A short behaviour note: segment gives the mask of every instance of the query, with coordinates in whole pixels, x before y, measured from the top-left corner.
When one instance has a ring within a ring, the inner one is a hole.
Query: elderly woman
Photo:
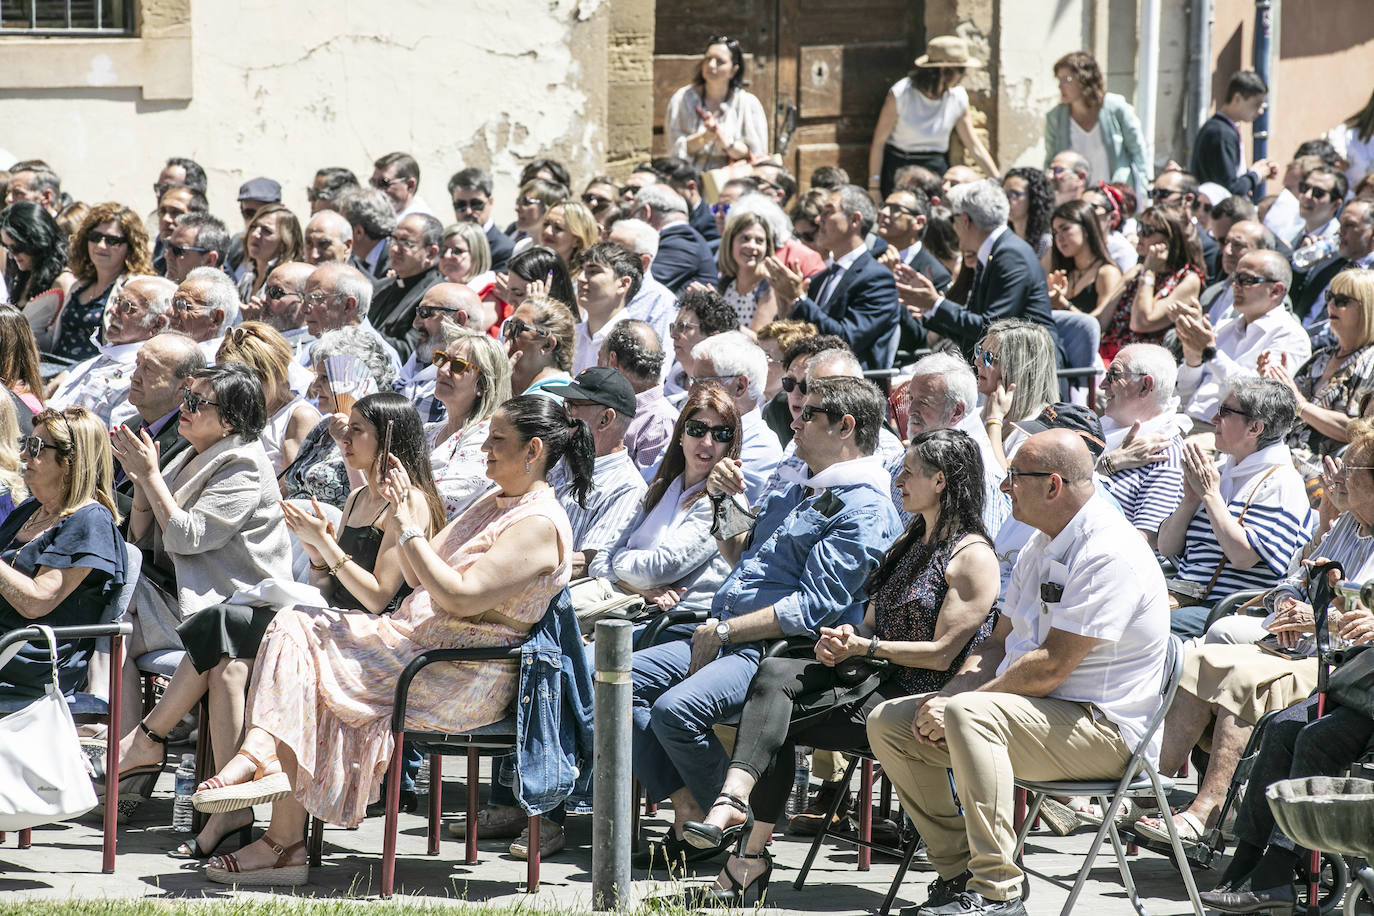
[[[242,301],[247,302],[260,294],[268,276],[276,265],[303,260],[303,232],[295,215],[286,207],[280,204],[269,204],[256,211],[246,227],[244,238],[245,256],[234,274]]]
[[[1125,274],[1125,281],[1111,303],[1097,313],[1102,329],[1100,356],[1108,364],[1119,349],[1130,343],[1160,343],[1173,321],[1171,308],[1197,296],[1201,291],[1206,273],[1198,232],[1182,209],[1164,206],[1147,209],[1138,220],[1137,251],[1141,261]]]
[[[43,342],[43,348],[70,359],[78,361],[97,355],[102,324],[107,304],[128,276],[152,273],[148,236],[141,218],[131,210],[117,203],[102,203],[91,209],[73,240],[69,266],[77,281],[54,318],[35,331]]]
[[[404,496],[410,486],[406,473],[393,462],[383,493],[395,508],[388,526],[397,536],[405,579],[416,589],[395,614],[379,617],[363,612],[292,610],[280,613],[268,635],[252,686],[250,727],[237,758],[216,777],[213,802],[218,811],[275,801],[271,823],[260,840],[237,853],[212,859],[206,871],[211,882],[242,885],[303,884],[309,879],[305,843],[300,841],[308,815],[347,827],[360,822],[393,752],[390,718],[395,680],[414,657],[432,647],[519,645],[570,579],[571,534],[567,517],[546,480],[547,471],[566,455],[576,495],[586,497],[594,458],[590,430],[546,397],[519,397],[505,403],[493,417],[487,445],[488,474],[498,487],[432,539],[423,536],[424,510]],[[462,731],[494,722],[506,715],[517,688],[516,666],[508,661],[451,664],[416,682],[408,699],[408,725],[418,729]]]
[[[1366,414],[1374,387],[1374,301],[1374,269],[1349,269],[1337,274],[1330,282],[1326,296],[1330,327],[1336,339],[1335,343],[1318,349],[1292,377],[1283,366],[1260,355],[1260,374],[1281,381],[1293,391],[1298,403],[1298,423],[1288,437],[1288,443],[1307,478],[1312,479],[1320,469],[1321,459],[1333,454],[1349,441],[1347,427],[1351,419]]]
[[[446,407],[446,420],[427,425],[426,432],[433,474],[448,519],[455,518],[472,505],[492,484],[486,473],[486,459],[483,447],[489,433],[490,420],[499,406],[511,397],[510,363],[500,344],[486,336],[445,321],[442,327],[443,346],[435,351],[435,395]]]
[[[600,240],[600,227],[591,211],[579,201],[568,200],[549,208],[541,224],[539,244],[554,251],[575,275],[580,271],[580,257],[582,252]]]
[[[77,280],[67,267],[69,244],[67,236],[42,206],[31,201],[20,201],[0,210],[0,245],[8,254],[8,262],[5,267],[4,278],[12,304],[21,309],[34,297],[53,289],[60,290],[65,297]]]
[[[100,420],[82,407],[72,407],[63,411],[45,410],[34,419],[33,432],[19,444],[24,461],[23,482],[32,496],[17,506],[0,526],[0,633],[40,623],[54,627],[96,624],[125,581],[125,550],[111,493],[112,465],[108,434]],[[0,670],[0,697],[38,697],[51,682],[53,660],[46,644],[26,646]],[[58,640],[57,649],[58,681],[67,694],[84,684],[93,641]]]
[[[774,319],[777,306],[764,262],[777,248],[770,224],[761,216],[751,212],[731,217],[727,223],[718,252],[718,263],[721,279],[721,294],[725,301],[734,308],[743,326],[756,332]]]
[[[1036,417],[1045,407],[1058,400],[1058,392],[1053,342],[1045,327],[1022,319],[1004,319],[992,323],[983,339],[974,350],[974,360],[979,394],[983,396],[982,418],[995,454],[1005,468],[1013,453],[1026,436],[1014,423]]]
[[[266,401],[267,421],[260,435],[261,442],[275,473],[279,474],[294,461],[306,436],[321,419],[321,413],[303,397],[295,394],[290,387],[288,374],[293,361],[292,349],[280,332],[263,322],[245,321],[225,334],[217,354],[218,363],[237,362],[246,365],[256,373],[261,381]]]
[[[307,394],[315,398],[316,406],[322,417],[304,438],[294,460],[279,476],[280,491],[285,499],[316,499],[341,510],[353,484],[330,429],[343,421],[336,419],[361,392],[343,392],[342,386],[349,383],[342,380],[336,383],[341,387],[338,399],[326,362],[333,357],[348,357],[356,361],[371,381],[370,390],[390,391],[397,376],[390,352],[378,336],[360,327],[346,327],[326,332],[312,345],[310,353],[315,379]]]
[[[156,775],[164,766],[166,733],[208,692],[210,711],[208,724],[218,763],[226,762],[243,734],[245,689],[262,634],[276,609],[223,604],[238,590],[257,587],[267,579],[291,580],[291,551],[274,475],[259,437],[268,416],[259,377],[240,363],[227,363],[195,372],[185,392],[177,424],[191,446],[159,472],[157,451],[147,431],[118,426],[112,437],[114,452],[135,488],[128,534],[154,568],[170,572],[173,592],[167,595],[154,582],[156,574],[142,578],[131,611],[137,627],[124,668],[129,730],[120,743],[120,775]],[[184,646],[186,654],[161,700],[142,721],[135,658],[144,651]]]
[[[1174,818],[1185,841],[1196,841],[1216,818],[1253,725],[1265,714],[1288,708],[1304,701],[1316,686],[1317,666],[1315,658],[1282,658],[1248,642],[1236,644],[1206,644],[1188,651],[1177,695],[1166,719],[1160,758],[1160,772],[1170,774],[1180,769],[1208,726],[1212,726],[1211,759],[1195,800]],[[1342,513],[1331,528],[1308,552],[1311,562],[1336,561],[1352,576],[1374,557],[1374,426],[1359,420],[1351,428],[1351,442],[1342,471],[1328,481]],[[1294,648],[1299,636],[1313,633],[1314,623],[1306,579],[1306,563],[1281,580],[1265,597],[1264,606],[1272,614],[1266,626],[1285,647]],[[1336,605],[1327,619],[1333,635],[1362,643],[1374,641],[1369,610]],[[1165,833],[1159,819],[1143,819],[1136,829],[1154,838]],[[1218,621],[1213,630],[1247,623],[1244,618]],[[1237,864],[1241,877],[1255,862]],[[1272,883],[1253,884],[1255,891],[1272,887]],[[1226,882],[1237,876],[1229,868]]]
[[[501,326],[501,336],[506,344],[511,376],[511,390],[523,394],[537,394],[560,401],[561,397],[545,390],[550,386],[562,385],[571,381],[574,339],[574,315],[562,302],[542,295],[527,299]]]
[[[792,744],[843,750],[868,745],[865,724],[868,714],[884,700],[941,689],[973,650],[989,636],[996,621],[997,561],[981,521],[984,493],[979,446],[962,431],[939,429],[918,434],[910,445],[897,481],[903,508],[915,518],[872,575],[867,587],[871,598],[862,624],[821,629],[813,659],[787,658],[766,659],[759,668],[742,713],[734,753],[720,793],[704,822],[688,822],[683,829],[685,842],[702,849],[719,847],[738,836],[738,845],[706,897],[718,905],[743,906],[765,894],[773,864],[766,848],[792,785]],[[893,665],[894,676],[883,679],[860,659],[881,660]]]
[[[1197,443],[1184,443],[1184,496],[1178,507],[1159,527],[1158,553],[1179,558],[1177,575],[1169,584],[1174,604],[1171,630],[1182,638],[1200,636],[1213,604],[1237,590],[1272,587],[1288,569],[1294,557],[1311,536],[1315,523],[1301,475],[1294,468],[1291,452],[1283,440],[1293,425],[1298,407],[1290,389],[1279,381],[1252,378],[1236,382],[1216,409],[1216,450],[1225,456],[1219,467]]]

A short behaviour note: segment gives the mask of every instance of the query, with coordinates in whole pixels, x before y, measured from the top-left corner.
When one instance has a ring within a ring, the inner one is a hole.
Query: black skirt
[[[203,674],[211,670],[224,658],[255,658],[266,629],[276,615],[277,608],[273,606],[255,606],[216,604],[203,609],[184,621],[177,629],[189,658],[198,672]]]
[[[909,165],[919,165],[931,170],[939,178],[949,169],[948,152],[904,152],[887,143],[884,147],[880,180],[880,193],[884,199],[891,193],[895,184],[895,175],[898,170]]]

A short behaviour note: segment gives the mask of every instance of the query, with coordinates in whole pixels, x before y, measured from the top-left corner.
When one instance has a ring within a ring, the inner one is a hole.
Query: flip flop
[[[206,780],[190,798],[195,809],[204,813],[225,813],[275,801],[291,793],[291,786],[288,778],[283,771],[264,776],[266,767],[278,759],[274,754],[265,761],[261,761],[250,752],[241,749],[235,756],[247,759],[256,766],[254,779],[245,783],[227,785],[217,776]]]
[[[1185,847],[1201,845],[1206,834],[1206,828],[1198,818],[1186,810],[1174,815],[1176,828],[1181,842]],[[1168,845],[1171,841],[1167,827],[1161,818],[1152,817],[1139,819],[1132,828],[1141,837]],[[1158,822],[1154,824],[1148,822],[1152,820]]]

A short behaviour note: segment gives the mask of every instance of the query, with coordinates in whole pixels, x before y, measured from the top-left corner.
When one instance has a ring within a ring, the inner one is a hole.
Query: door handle
[[[775,151],[780,155],[785,155],[789,148],[792,135],[796,127],[798,115],[798,108],[789,100],[780,100],[777,104],[777,128],[775,144]]]

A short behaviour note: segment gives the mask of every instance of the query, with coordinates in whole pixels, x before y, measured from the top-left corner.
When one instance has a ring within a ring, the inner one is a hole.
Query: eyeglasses
[[[1217,417],[1228,415],[1232,415],[1241,417],[1246,419],[1250,419],[1250,415],[1239,409],[1228,406],[1224,404],[1220,404],[1217,408]]]
[[[435,317],[440,313],[457,313],[463,310],[456,307],[437,306],[429,305],[422,305],[416,307],[416,314],[420,319],[427,320]]]
[[[393,235],[391,238],[393,248],[401,248],[410,251],[414,251],[419,250],[424,247],[423,241],[418,239],[409,239],[404,237]]]
[[[435,368],[444,370],[455,376],[460,376],[474,369],[475,365],[466,359],[459,357],[453,356],[443,351],[434,351],[432,358],[432,364]]]
[[[1148,195],[1151,200],[1156,201],[1161,201],[1166,200],[1176,195],[1182,195],[1183,191],[1160,188],[1152,188]]]
[[[1073,170],[1063,165],[1055,165],[1048,167],[1047,172],[1052,175],[1057,176]]]
[[[446,247],[443,251],[444,257],[454,258],[469,255],[471,251],[467,248],[454,245]]]
[[[185,187],[185,184],[157,182],[152,186],[156,196],[159,200],[169,189]]]
[[[973,356],[975,364],[981,361],[984,366],[989,368],[1000,362],[1000,355],[982,347],[981,345],[976,345]]]
[[[802,408],[799,417],[802,423],[808,423],[812,421],[817,414],[823,414],[833,422],[842,419],[844,415],[843,411],[833,408],[828,408],[817,406],[807,405]]]
[[[185,257],[188,252],[207,253],[213,249],[203,247],[178,245],[169,243],[167,246],[168,253],[173,257],[179,259]]]
[[[1104,374],[1104,383],[1109,386],[1127,377],[1141,376],[1149,374],[1138,370],[1124,370],[1114,367]]]
[[[1299,183],[1298,188],[1299,195],[1305,194],[1317,201],[1324,200],[1333,195],[1334,189],[1318,187],[1304,181]]]
[[[205,406],[219,407],[219,403],[208,400],[188,388],[183,391],[183,404],[188,412],[192,414],[197,414]]]
[[[1018,478],[1046,478],[1060,476],[1057,472],[1039,472],[1023,471],[1013,468],[1008,468],[1005,478],[1009,485],[1014,484]]]
[[[1161,228],[1153,227],[1141,224],[1139,228],[1138,233],[1139,237],[1143,239],[1155,236],[1168,236],[1167,231]]]
[[[289,296],[297,296],[301,295],[293,290],[289,290],[275,284],[266,287],[264,291],[267,299],[279,301]]]
[[[1360,300],[1347,295],[1334,293],[1328,293],[1327,300],[1328,308],[1345,308],[1359,306],[1363,304]]]
[[[512,316],[504,320],[501,325],[501,337],[508,341],[514,340],[527,331],[531,331],[542,337],[550,336],[550,332],[534,326]]]
[[[304,296],[304,301],[308,308],[312,308],[338,299],[343,294],[337,293],[328,293],[317,291]]]
[[[98,245],[102,242],[108,247],[112,248],[121,246],[127,244],[127,237],[122,235],[116,235],[103,233],[92,229],[86,235],[87,244]]]
[[[258,211],[259,208],[253,208],[241,207],[240,211],[242,218],[246,221],[252,219]]]
[[[780,382],[783,391],[787,393],[791,393],[795,390],[800,392],[804,397],[808,392],[807,384],[805,379],[798,380],[790,376],[783,376]]]
[[[406,181],[406,179],[398,176],[390,178],[372,178],[369,183],[372,187],[384,191],[394,183]]]
[[[462,213],[471,211],[475,213],[484,210],[488,202],[483,199],[476,199],[468,200],[457,199],[453,200],[454,213]]]
[[[668,328],[670,336],[686,335],[691,333],[700,329],[700,325],[687,322],[672,322]]]
[[[60,448],[56,444],[47,442],[35,435],[19,437],[18,446],[21,457],[37,458],[45,447],[60,452]]]
[[[142,303],[127,296],[121,295],[113,300],[110,305],[113,312],[117,314],[132,314],[146,310],[146,306]]]
[[[614,201],[608,198],[593,194],[588,193],[582,195],[581,200],[594,213],[598,213],[612,205]]]
[[[730,203],[717,203],[711,205],[711,212],[715,215],[728,215],[731,205]]]
[[[516,199],[516,205],[524,207],[541,205],[544,203],[539,198],[530,196],[522,196]]]
[[[732,443],[736,435],[733,427],[723,425],[711,426],[700,420],[690,419],[683,423],[683,435],[696,439],[705,438],[708,434],[716,443],[727,444]]]
[[[885,203],[879,208],[879,212],[885,212],[893,214],[901,213],[910,216],[914,216],[918,215],[917,211],[912,208],[902,205],[894,203]]]
[[[197,311],[203,308],[201,304],[183,296],[174,297],[171,304],[173,310],[182,313]]]
[[[312,188],[308,188],[306,191],[308,201],[312,203],[322,200],[329,200],[330,198],[326,196],[326,192]]]
[[[1244,287],[1250,287],[1264,284],[1278,282],[1272,279],[1252,274],[1247,274],[1237,273],[1232,276],[1233,283],[1237,286]]]
[[[730,382],[735,380],[739,376],[727,375],[703,375],[701,376],[694,376],[689,378],[689,386],[704,382],[714,381],[725,382]]]

